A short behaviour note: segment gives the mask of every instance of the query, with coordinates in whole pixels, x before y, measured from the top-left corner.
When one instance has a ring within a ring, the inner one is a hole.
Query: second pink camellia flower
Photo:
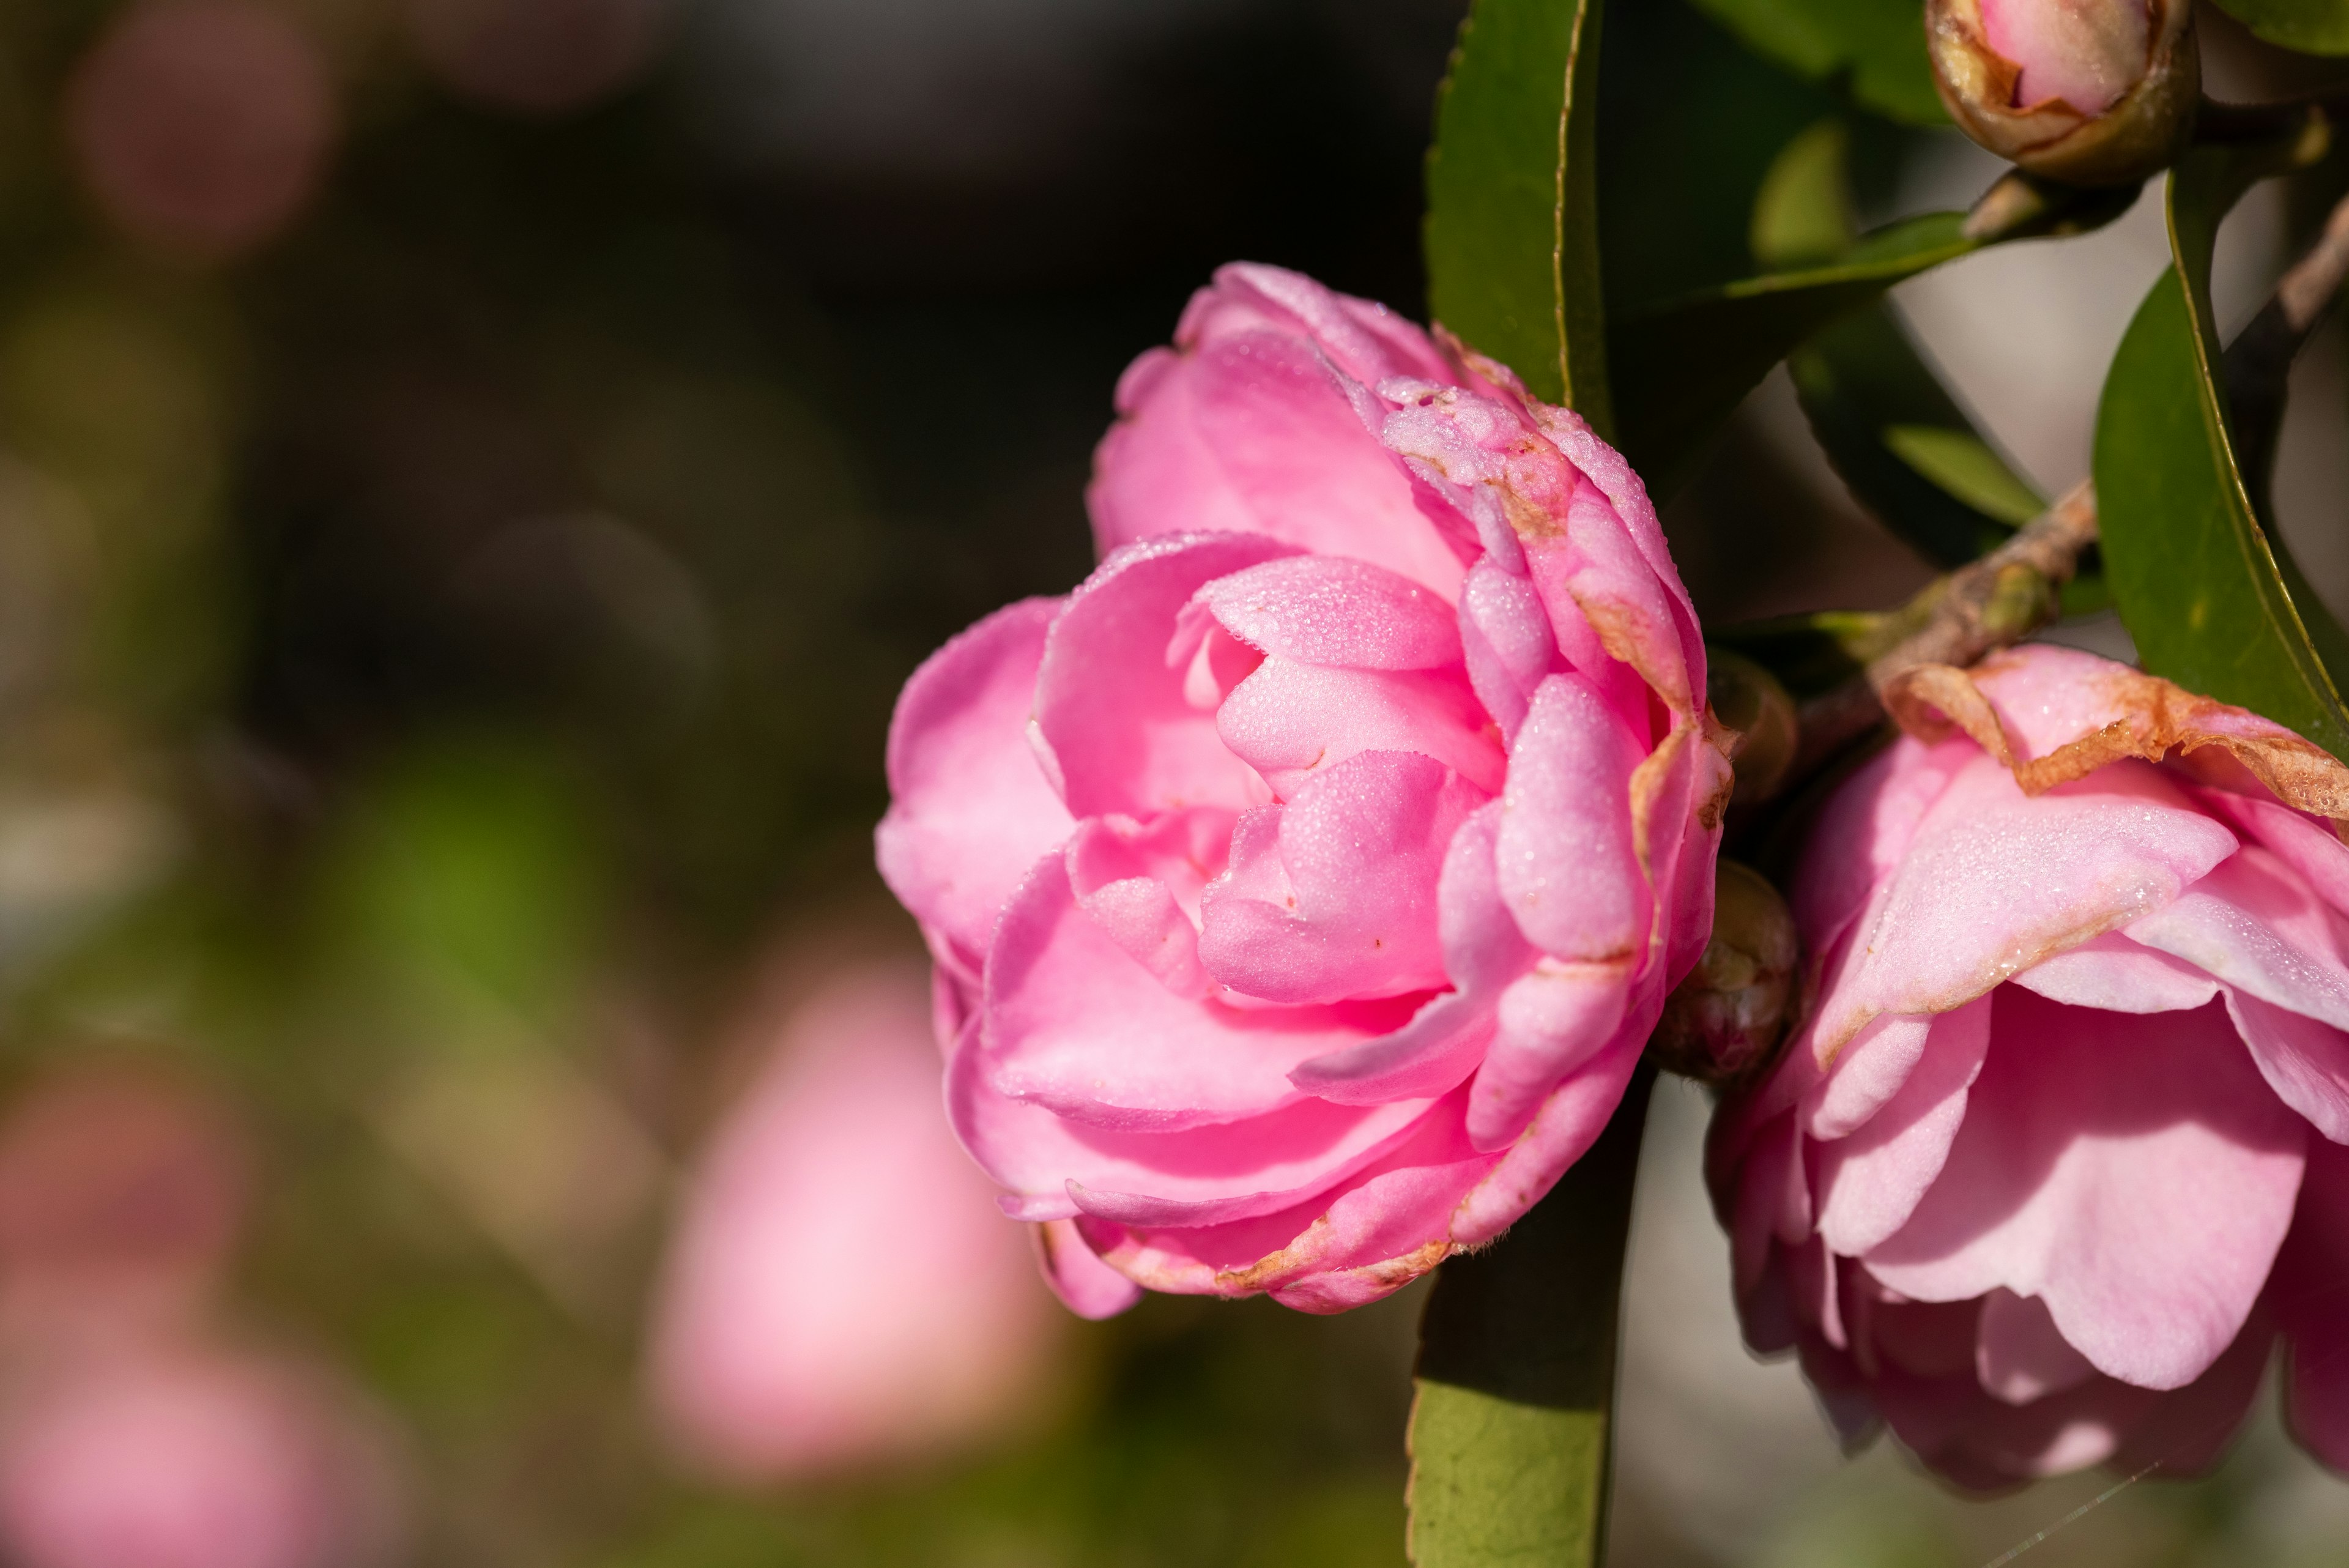
[[[2215,1456],[2247,1407],[2280,1332],[2292,1351],[2286,1411],[2302,1439],[2335,1468],[2349,1468],[2349,853],[2331,826],[2349,818],[2349,768],[2265,720],[2084,653],[2034,646],[1995,657],[1971,673],[1928,666],[1892,697],[1911,733],[1840,787],[1814,831],[1793,902],[1821,983],[1807,1021],[1771,1079],[1723,1109],[1711,1150],[1716,1199],[1733,1236],[1741,1310],[1756,1349],[1796,1348],[1838,1422],[1856,1436],[1880,1416],[1926,1462],[1964,1484],[1988,1488],[2104,1461],[2193,1470]]]
[[[908,682],[890,737],[892,808],[878,835],[883,874],[922,924],[936,959],[951,1116],[967,1147],[1006,1189],[1009,1213],[1042,1225],[1048,1273],[1078,1311],[1117,1311],[1141,1287],[1231,1295],[1268,1292],[1294,1306],[1332,1312],[1375,1299],[1517,1219],[1596,1138],[1627,1083],[1669,987],[1703,950],[1727,762],[1704,711],[1704,659],[1694,618],[1639,479],[1577,416],[1528,399],[1504,370],[1438,343],[1391,313],[1275,268],[1230,266],[1192,301],[1173,348],[1146,354],[1125,376],[1090,498],[1103,562],[1071,596],[1010,606],[951,641]]]

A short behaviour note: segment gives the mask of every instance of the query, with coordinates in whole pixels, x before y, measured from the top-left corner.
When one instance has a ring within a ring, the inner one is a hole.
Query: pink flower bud
[[[2173,161],[2190,131],[2200,84],[2189,0],[1927,0],[1928,36],[1940,93],[1957,123],[1980,144],[2034,172],[2079,184],[2121,184],[2138,180]]]
[[[908,1457],[998,1430],[1025,1407],[1051,1345],[1058,1314],[1036,1278],[1025,1229],[1002,1216],[987,1182],[957,1147],[939,1108],[940,1064],[932,1041],[927,992],[916,970],[890,968],[843,973],[783,1020],[765,1071],[721,1126],[693,1186],[665,1272],[650,1340],[650,1394],[674,1439],[694,1461],[731,1480],[752,1482]]]
[[[69,1366],[20,1397],[0,1421],[0,1540],[9,1562],[28,1568],[354,1568],[386,1561],[398,1534],[398,1496],[385,1445],[371,1425],[334,1389],[305,1372],[272,1361],[206,1351],[152,1349]]]
[[[1103,563],[1069,597],[1013,605],[952,640],[908,682],[889,741],[893,806],[878,835],[880,867],[930,940],[950,1032],[949,1106],[964,1144],[1004,1189],[1010,1212],[1056,1226],[1055,1272],[1090,1253],[1143,1286],[1336,1311],[1378,1298],[1517,1219],[1599,1134],[1675,981],[1705,947],[1729,739],[1705,710],[1705,650],[1640,481],[1575,414],[1529,400],[1508,374],[1375,306],[1268,266],[1230,265],[1195,297],[1175,337],[1127,370],[1089,496]]]
[[[1991,48],[2017,67],[2012,107],[2023,108],[2060,99],[2082,115],[2099,115],[2146,73],[2151,56],[2152,33],[2147,0],[1977,0],[1983,37]]]
[[[2104,1461],[2190,1470],[2212,1459],[2248,1406],[2279,1332],[2292,1351],[2288,1412],[2300,1438],[2332,1466],[2349,1464],[2349,851],[2332,829],[2349,818],[2349,767],[2271,722],[2081,652],[2026,646],[1968,671],[1925,666],[1888,695],[1910,734],[1839,788],[1814,829],[1792,903],[1816,974],[1816,1002],[1771,1077],[1723,1106],[1711,1146],[1715,1198],[1733,1233],[1737,1288],[1749,1341],[1760,1351],[1796,1348],[1830,1408],[1853,1435],[1881,1417],[1927,1462],[1962,1484],[1986,1488]]]

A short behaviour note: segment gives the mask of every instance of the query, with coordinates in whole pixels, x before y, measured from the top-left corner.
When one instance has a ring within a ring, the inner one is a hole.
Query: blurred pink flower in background
[[[352,1568],[382,1562],[397,1548],[398,1515],[393,1470],[382,1439],[365,1415],[319,1376],[287,1361],[190,1347],[153,1346],[37,1376],[12,1395],[0,1419],[0,1546],[19,1568]]]
[[[658,1291],[649,1347],[650,1397],[678,1447],[698,1464],[734,1481],[771,1480],[918,1456],[998,1432],[1028,1410],[1058,1339],[1059,1314],[1035,1275],[1024,1231],[999,1214],[989,1184],[957,1147],[940,1108],[941,1065],[932,1040],[927,989],[916,967],[895,965],[853,969],[828,981],[781,1021],[758,1078],[719,1127],[691,1186]]]
[[[119,1064],[76,1069],[37,1083],[0,1117],[0,1350],[23,1338],[85,1337],[181,1321],[208,1303],[236,1241],[250,1186],[249,1155],[222,1106],[189,1085],[150,1068]]]
[[[1373,1301],[1517,1219],[1598,1137],[1626,1085],[1667,990],[1705,946],[1726,763],[1704,715],[1704,657],[1694,618],[1639,478],[1574,414],[1527,399],[1504,369],[1437,342],[1396,315],[1277,268],[1234,265],[1192,299],[1175,337],[1127,371],[1089,496],[1102,566],[1069,597],[1014,604],[958,636],[912,677],[897,707],[887,756],[894,804],[877,836],[883,875],[921,923],[936,960],[956,1128],[1021,1218],[1044,1223],[1052,1277],[1080,1312],[1123,1305],[1087,1251],[1151,1289],[1276,1298],[1317,1312]]]
[[[648,64],[661,34],[667,7],[664,0],[407,0],[410,31],[418,54],[433,73],[457,92],[485,104],[517,111],[548,114],[581,108],[626,86]]]
[[[2250,1402],[2280,1329],[2292,1353],[2286,1398],[2293,1429],[2323,1460],[2349,1470],[2349,854],[2332,826],[2349,815],[2349,769],[2278,725],[2085,653],[2033,646],[1995,657],[1971,673],[1929,666],[1893,697],[1910,734],[1842,786],[1814,830],[1794,909],[1821,980],[1815,1009],[1770,1081],[1717,1117],[1711,1159],[1717,1206],[1733,1236],[1741,1312],[1756,1350],[1795,1348],[1848,1437],[1880,1417],[1928,1463],[1963,1484],[1988,1488],[2105,1461],[2191,1471],[2214,1459]]]
[[[212,1318],[251,1188],[250,1156],[222,1107],[198,1088],[159,1068],[120,1061],[65,1068],[34,1083],[0,1122],[0,1556],[25,1568],[343,1568],[384,1561],[400,1537],[401,1494],[388,1438],[376,1418],[324,1372],[281,1355],[222,1348]]]
[[[336,128],[336,105],[327,67],[316,46],[279,11],[243,0],[146,0],[127,9],[80,63],[66,94],[67,133],[90,192],[109,219],[135,239],[200,259],[221,259],[249,250],[281,231],[306,202],[319,182]]]

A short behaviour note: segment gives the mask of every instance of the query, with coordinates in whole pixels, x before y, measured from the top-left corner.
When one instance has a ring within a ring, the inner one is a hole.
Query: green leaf
[[[1884,443],[1915,472],[1980,514],[2017,528],[2045,509],[2046,503],[2033,486],[2017,475],[1973,429],[1943,418],[1933,422],[1892,424],[1884,427]]]
[[[2217,0],[2220,8],[2244,24],[2259,37],[2293,50],[2318,55],[2349,55],[2349,0]]]
[[[1491,1248],[1442,1264],[1423,1316],[1412,1419],[1409,1553],[1418,1568],[1592,1568],[1604,1548],[1621,1276],[1639,1152],[1655,1070],[1642,1063],[1601,1137],[1549,1193]]]
[[[1868,306],[1900,281],[1988,244],[2044,235],[2083,233],[2114,220],[2135,201],[2135,190],[2066,190],[2013,175],[2003,189],[2017,195],[1996,223],[1971,223],[1966,213],[1942,213],[1904,220],[1862,236],[1846,254],[1829,262],[1755,276],[1628,313],[1610,323],[1609,348],[1618,429],[1617,443],[1659,496],[1670,495],[1692,472],[1702,445],[1775,364],[1818,332]]]
[[[2170,172],[2167,203],[2173,263],[2135,317],[2107,374],[2095,434],[2095,466],[2106,576],[2146,668],[2192,690],[2257,711],[2349,759],[2349,718],[2337,680],[2349,667],[2349,642],[2252,512],[2215,374],[2220,360],[2209,290],[2211,261],[2219,223],[2250,185],[2321,158],[2328,140],[2323,119],[2313,113],[2300,130],[2255,142],[2198,146]]]
[[[1643,0],[1608,12],[1601,78],[1599,177],[1603,275],[1610,316],[1746,276],[1756,270],[1751,227],[1758,191],[1788,143],[1824,121],[1847,125],[1852,187],[1871,202],[1889,202],[1918,133],[1873,116],[1856,116],[1828,89],[1805,82],[1753,54],[1713,19],[1682,0]]]
[[[1427,163],[1428,206],[1424,235],[1433,315],[1472,348],[1511,367],[1537,397],[1574,408],[1604,435],[1612,429],[1599,267],[1596,168],[1599,0],[1476,0],[1461,33],[1438,103],[1435,138]]]
[[[1791,376],[1814,432],[1855,498],[1938,566],[1955,566],[1993,547],[2009,529],[2039,514],[2044,503],[1986,443],[1935,376],[1889,307],[1879,303],[1826,329],[1787,358]],[[1847,253],[1853,237],[1847,125],[1832,118],[1794,138],[1776,158],[1757,193],[1751,226],[1756,260],[1776,267],[1821,264]]]
[[[1950,212],[1912,219],[1873,234],[1835,262],[1751,278],[1632,313],[1612,326],[1610,347],[1616,369],[1619,444],[1658,494],[1670,494],[1685,477],[1699,450],[1741,400],[1791,349],[1829,325],[1874,301],[1895,283],[1979,247],[1962,234],[1964,215]]]
[[[1947,122],[1935,88],[1923,30],[1922,5],[1912,0],[1699,0],[1699,4],[1762,55],[1810,81],[1839,81],[1857,103],[1893,119],[1920,126]]]
[[[1833,326],[1788,358],[1788,369],[1815,435],[1857,501],[1938,566],[1955,567],[1995,547],[2013,529],[2044,511],[2045,503],[1984,441],[1926,364],[1891,310],[1880,305]]]

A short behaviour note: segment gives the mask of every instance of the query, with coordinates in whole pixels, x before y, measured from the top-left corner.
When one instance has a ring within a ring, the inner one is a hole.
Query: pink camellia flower
[[[25,1568],[364,1568],[391,1556],[398,1532],[395,1474],[379,1432],[332,1386],[295,1365],[223,1351],[157,1345],[90,1362],[78,1361],[13,1396],[0,1421],[0,1552]]]
[[[1014,604],[955,639],[912,678],[897,707],[887,762],[895,802],[877,836],[881,867],[933,948],[954,1126],[1018,1217],[1045,1225],[1048,1270],[1072,1306],[1102,1314],[1133,1299],[1092,1259],[1154,1290],[1276,1298],[1328,1312],[1378,1298],[1519,1217],[1595,1139],[1626,1085],[1669,986],[1704,948],[1726,762],[1704,707],[1704,652],[1641,483],[1578,416],[1529,400],[1507,373],[1371,305],[1271,267],[1233,265],[1192,300],[1172,348],[1148,352],[1124,376],[1090,498],[1102,563],[1071,596]]]
[[[994,1210],[989,1185],[960,1152],[938,1111],[938,1064],[920,971],[910,966],[847,971],[804,1001],[782,1022],[765,1071],[725,1121],[697,1179],[666,1271],[651,1336],[650,1394],[671,1437],[691,1460],[731,1481],[766,1481],[917,1455],[1001,1428],[1023,1409],[1052,1345],[1057,1314],[1034,1275],[1026,1239]]]
[[[1961,1483],[1986,1488],[2107,1460],[2189,1470],[2209,1462],[2241,1417],[2280,1332],[2292,1351],[2287,1407],[2300,1438],[2334,1467],[2349,1468],[2349,856],[2333,827],[2349,819],[2349,768],[2270,722],[2082,652],[2029,646],[1966,672],[1928,666],[1892,694],[1908,737],[1841,786],[1814,829],[1793,902],[1818,980],[1816,1003],[1775,1074],[1717,1118],[1710,1163],[1750,1343],[1764,1352],[1794,1346],[1848,1436],[1881,1417],[1926,1461]]]

